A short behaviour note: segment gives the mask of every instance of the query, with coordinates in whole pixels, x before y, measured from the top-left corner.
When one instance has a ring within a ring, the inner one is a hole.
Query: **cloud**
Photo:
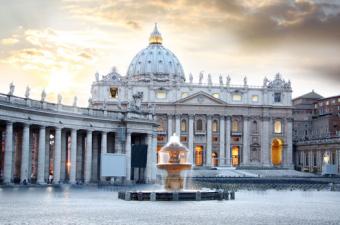
[[[6,45],[8,46],[13,45],[19,42],[19,40],[15,38],[3,38],[5,39],[1,39],[1,41],[0,41],[2,45]]]

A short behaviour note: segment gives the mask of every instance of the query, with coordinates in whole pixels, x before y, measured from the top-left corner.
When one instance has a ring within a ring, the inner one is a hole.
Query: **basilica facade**
[[[98,73],[92,87],[92,94],[91,107],[100,109],[105,108],[116,110],[126,110],[130,107],[129,103],[135,94],[142,96],[142,108],[154,112],[159,126],[157,130],[157,152],[168,141],[170,136],[174,133],[180,137],[181,142],[185,144],[191,151],[191,161],[195,167],[227,166],[242,167],[269,167],[292,168],[292,113],[291,84],[282,79],[281,74],[276,74],[271,81],[264,77],[263,86],[253,86],[248,84],[246,76],[242,85],[232,85],[230,76],[224,79],[221,75],[217,84],[213,82],[210,73],[205,78],[203,72],[198,75],[199,83],[193,83],[193,75],[189,74],[187,82],[181,63],[174,54],[163,46],[161,35],[156,26],[149,39],[149,45],[135,56],[129,65],[126,76],[119,75],[115,70],[100,79]]]
[[[242,85],[233,85],[230,77],[219,77],[217,84],[212,80],[211,75],[198,74],[199,83],[194,83],[192,73],[186,78],[181,63],[173,53],[163,46],[161,35],[156,26],[149,39],[149,45],[138,53],[132,60],[125,75],[118,74],[115,68],[107,75],[96,74],[91,89],[91,97],[87,108],[78,107],[76,97],[72,106],[62,105],[62,97],[58,96],[57,104],[45,101],[46,93],[42,93],[40,100],[31,100],[28,87],[24,98],[14,95],[15,86],[11,83],[9,93],[0,95],[0,128],[1,136],[0,172],[2,183],[30,182],[45,183],[52,174],[54,183],[67,182],[72,183],[83,182],[88,183],[108,180],[102,173],[103,155],[111,154],[123,156],[125,171],[121,179],[128,182],[135,181],[150,182],[155,181],[158,172],[156,168],[157,153],[174,133],[180,137],[181,142],[189,148],[190,161],[195,168],[227,167],[248,168],[293,168],[292,149],[292,113],[291,84],[283,79],[280,74],[276,74],[271,81],[265,77],[261,86],[249,85],[245,76]]]

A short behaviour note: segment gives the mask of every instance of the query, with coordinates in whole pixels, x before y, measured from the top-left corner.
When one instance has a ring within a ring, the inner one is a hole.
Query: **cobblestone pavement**
[[[59,188],[0,188],[0,225],[13,224],[51,225],[70,224],[136,224],[140,225],[149,224],[167,224],[171,225],[194,224],[214,225],[219,224],[247,224],[251,225],[264,224],[292,224],[301,225],[306,224],[310,225],[319,224],[340,224],[340,196],[338,192],[316,191],[269,191],[253,192],[244,191],[236,192],[236,201],[168,202],[137,202],[117,200],[117,192],[107,189],[99,189],[95,187],[86,187],[81,189]]]

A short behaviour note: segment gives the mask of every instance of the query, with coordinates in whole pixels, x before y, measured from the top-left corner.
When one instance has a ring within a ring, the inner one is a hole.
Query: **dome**
[[[132,60],[128,68],[127,74],[128,80],[143,81],[148,81],[152,80],[158,82],[164,82],[172,80],[178,82],[184,82],[185,78],[182,66],[177,57],[169,50],[165,48],[162,44],[162,38],[160,33],[157,28],[157,24],[155,24],[154,30],[151,34],[149,40],[149,46],[139,52]]]

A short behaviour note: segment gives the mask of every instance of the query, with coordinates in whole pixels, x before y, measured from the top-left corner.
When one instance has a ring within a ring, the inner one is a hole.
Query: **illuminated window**
[[[232,132],[238,132],[239,130],[239,121],[237,120],[233,120],[232,123]]]
[[[258,102],[259,100],[259,99],[258,95],[253,95],[251,99],[252,99],[252,102]]]
[[[182,132],[186,132],[187,130],[187,123],[185,119],[184,118],[181,122],[181,130]]]
[[[202,166],[203,164],[203,146],[199,145],[198,144],[195,148],[195,165],[198,166]]]
[[[329,105],[329,101],[326,101],[326,105]]]
[[[234,166],[234,167],[239,165],[240,161],[239,160],[239,147],[237,146],[233,146],[232,149],[232,166]]]
[[[162,90],[158,90],[156,96],[157,94],[157,98],[160,99],[165,99],[166,97],[166,91]]]
[[[117,98],[118,96],[118,88],[116,87],[110,87],[110,93],[112,98]]]
[[[278,133],[276,134],[282,133],[282,124],[281,120],[275,120],[274,125],[274,133]]]
[[[212,130],[213,132],[217,132],[218,130],[218,124],[217,120],[214,120],[212,124]]]
[[[281,102],[281,93],[274,93],[274,102],[277,103]]]
[[[220,97],[219,93],[215,93],[214,92],[213,97],[218,98]]]
[[[184,98],[188,96],[188,93],[186,92],[182,92],[181,97]]]
[[[233,101],[241,101],[242,100],[242,96],[239,94],[233,94],[233,99],[232,97]]]
[[[202,119],[198,119],[196,122],[196,130],[199,131],[203,131],[203,123]]]

